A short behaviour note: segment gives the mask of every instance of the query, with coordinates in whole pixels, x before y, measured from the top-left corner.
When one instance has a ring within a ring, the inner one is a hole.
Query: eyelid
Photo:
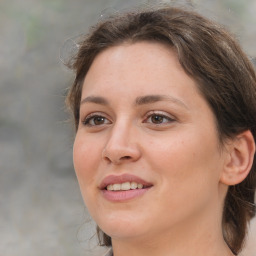
[[[101,112],[93,112],[87,115],[83,118],[81,120],[82,124],[86,126],[92,127],[97,126],[101,126],[99,125],[91,125],[88,123],[92,118],[97,117],[102,117],[108,120],[110,124],[111,122],[111,121],[109,117],[105,114]]]
[[[146,114],[144,119],[142,120],[146,120],[153,115],[158,115],[163,117],[169,120],[169,122],[172,122],[177,120],[177,118],[172,115],[169,114],[163,111],[159,111],[153,110],[154,111],[150,111]],[[160,124],[158,125],[163,125],[164,123]],[[145,123],[145,121],[142,122]],[[155,123],[154,125],[156,125]]]

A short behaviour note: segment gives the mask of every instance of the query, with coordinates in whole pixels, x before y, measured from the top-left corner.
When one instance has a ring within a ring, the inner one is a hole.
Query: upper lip
[[[149,187],[153,185],[153,184],[148,182],[137,176],[129,174],[123,174],[121,175],[110,175],[104,178],[100,184],[99,188],[102,190],[103,189],[105,189],[108,185],[113,184],[121,184],[127,182],[134,182],[139,183],[146,187]]]

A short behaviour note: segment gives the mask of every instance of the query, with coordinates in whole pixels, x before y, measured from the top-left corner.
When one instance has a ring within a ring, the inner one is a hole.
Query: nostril
[[[129,156],[123,156],[125,157],[121,157],[121,159],[131,159],[131,157]]]

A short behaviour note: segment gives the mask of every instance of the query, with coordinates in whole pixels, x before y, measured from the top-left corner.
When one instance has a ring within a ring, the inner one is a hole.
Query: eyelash
[[[96,118],[104,118],[106,120],[108,119],[105,117],[100,113],[96,114],[98,113],[93,113],[91,114],[90,114],[82,121],[83,125],[91,127],[96,126],[100,126],[96,124],[90,124],[90,121],[94,120]],[[109,123],[111,123],[110,120]]]
[[[154,117],[152,116],[157,116],[161,118],[166,120],[167,121],[158,124],[151,121],[150,123],[154,125],[159,125],[157,126],[162,125],[168,123],[174,122],[175,120],[175,118],[169,116],[161,112],[153,111],[151,113],[150,111],[147,115],[145,120],[149,120],[147,119]],[[142,122],[145,123],[145,121]]]
[[[82,121],[83,125],[90,127],[98,126],[106,124],[110,124],[111,122],[104,116],[100,113],[93,113],[89,115]],[[149,112],[143,122],[143,123],[147,123],[146,120],[153,117],[154,115],[155,117],[157,116],[161,118],[163,119],[161,120],[166,120],[165,122],[157,123],[155,123],[151,120],[152,121],[148,123],[152,124],[158,126],[168,123],[174,122],[175,120],[175,118],[173,118],[167,115],[160,112],[158,112],[152,111],[154,112]],[[104,123],[100,124],[95,124],[95,118],[100,118],[104,119]],[[89,123],[92,121],[93,121],[94,119],[94,124]],[[108,123],[105,123],[106,120],[108,120]]]

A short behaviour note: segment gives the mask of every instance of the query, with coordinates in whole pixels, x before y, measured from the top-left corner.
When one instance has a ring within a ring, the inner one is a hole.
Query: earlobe
[[[228,146],[228,150],[225,164],[221,175],[220,182],[227,185],[235,185],[240,183],[246,178],[250,171],[252,166],[255,152],[255,142],[251,131],[248,130],[240,134],[235,137]]]

